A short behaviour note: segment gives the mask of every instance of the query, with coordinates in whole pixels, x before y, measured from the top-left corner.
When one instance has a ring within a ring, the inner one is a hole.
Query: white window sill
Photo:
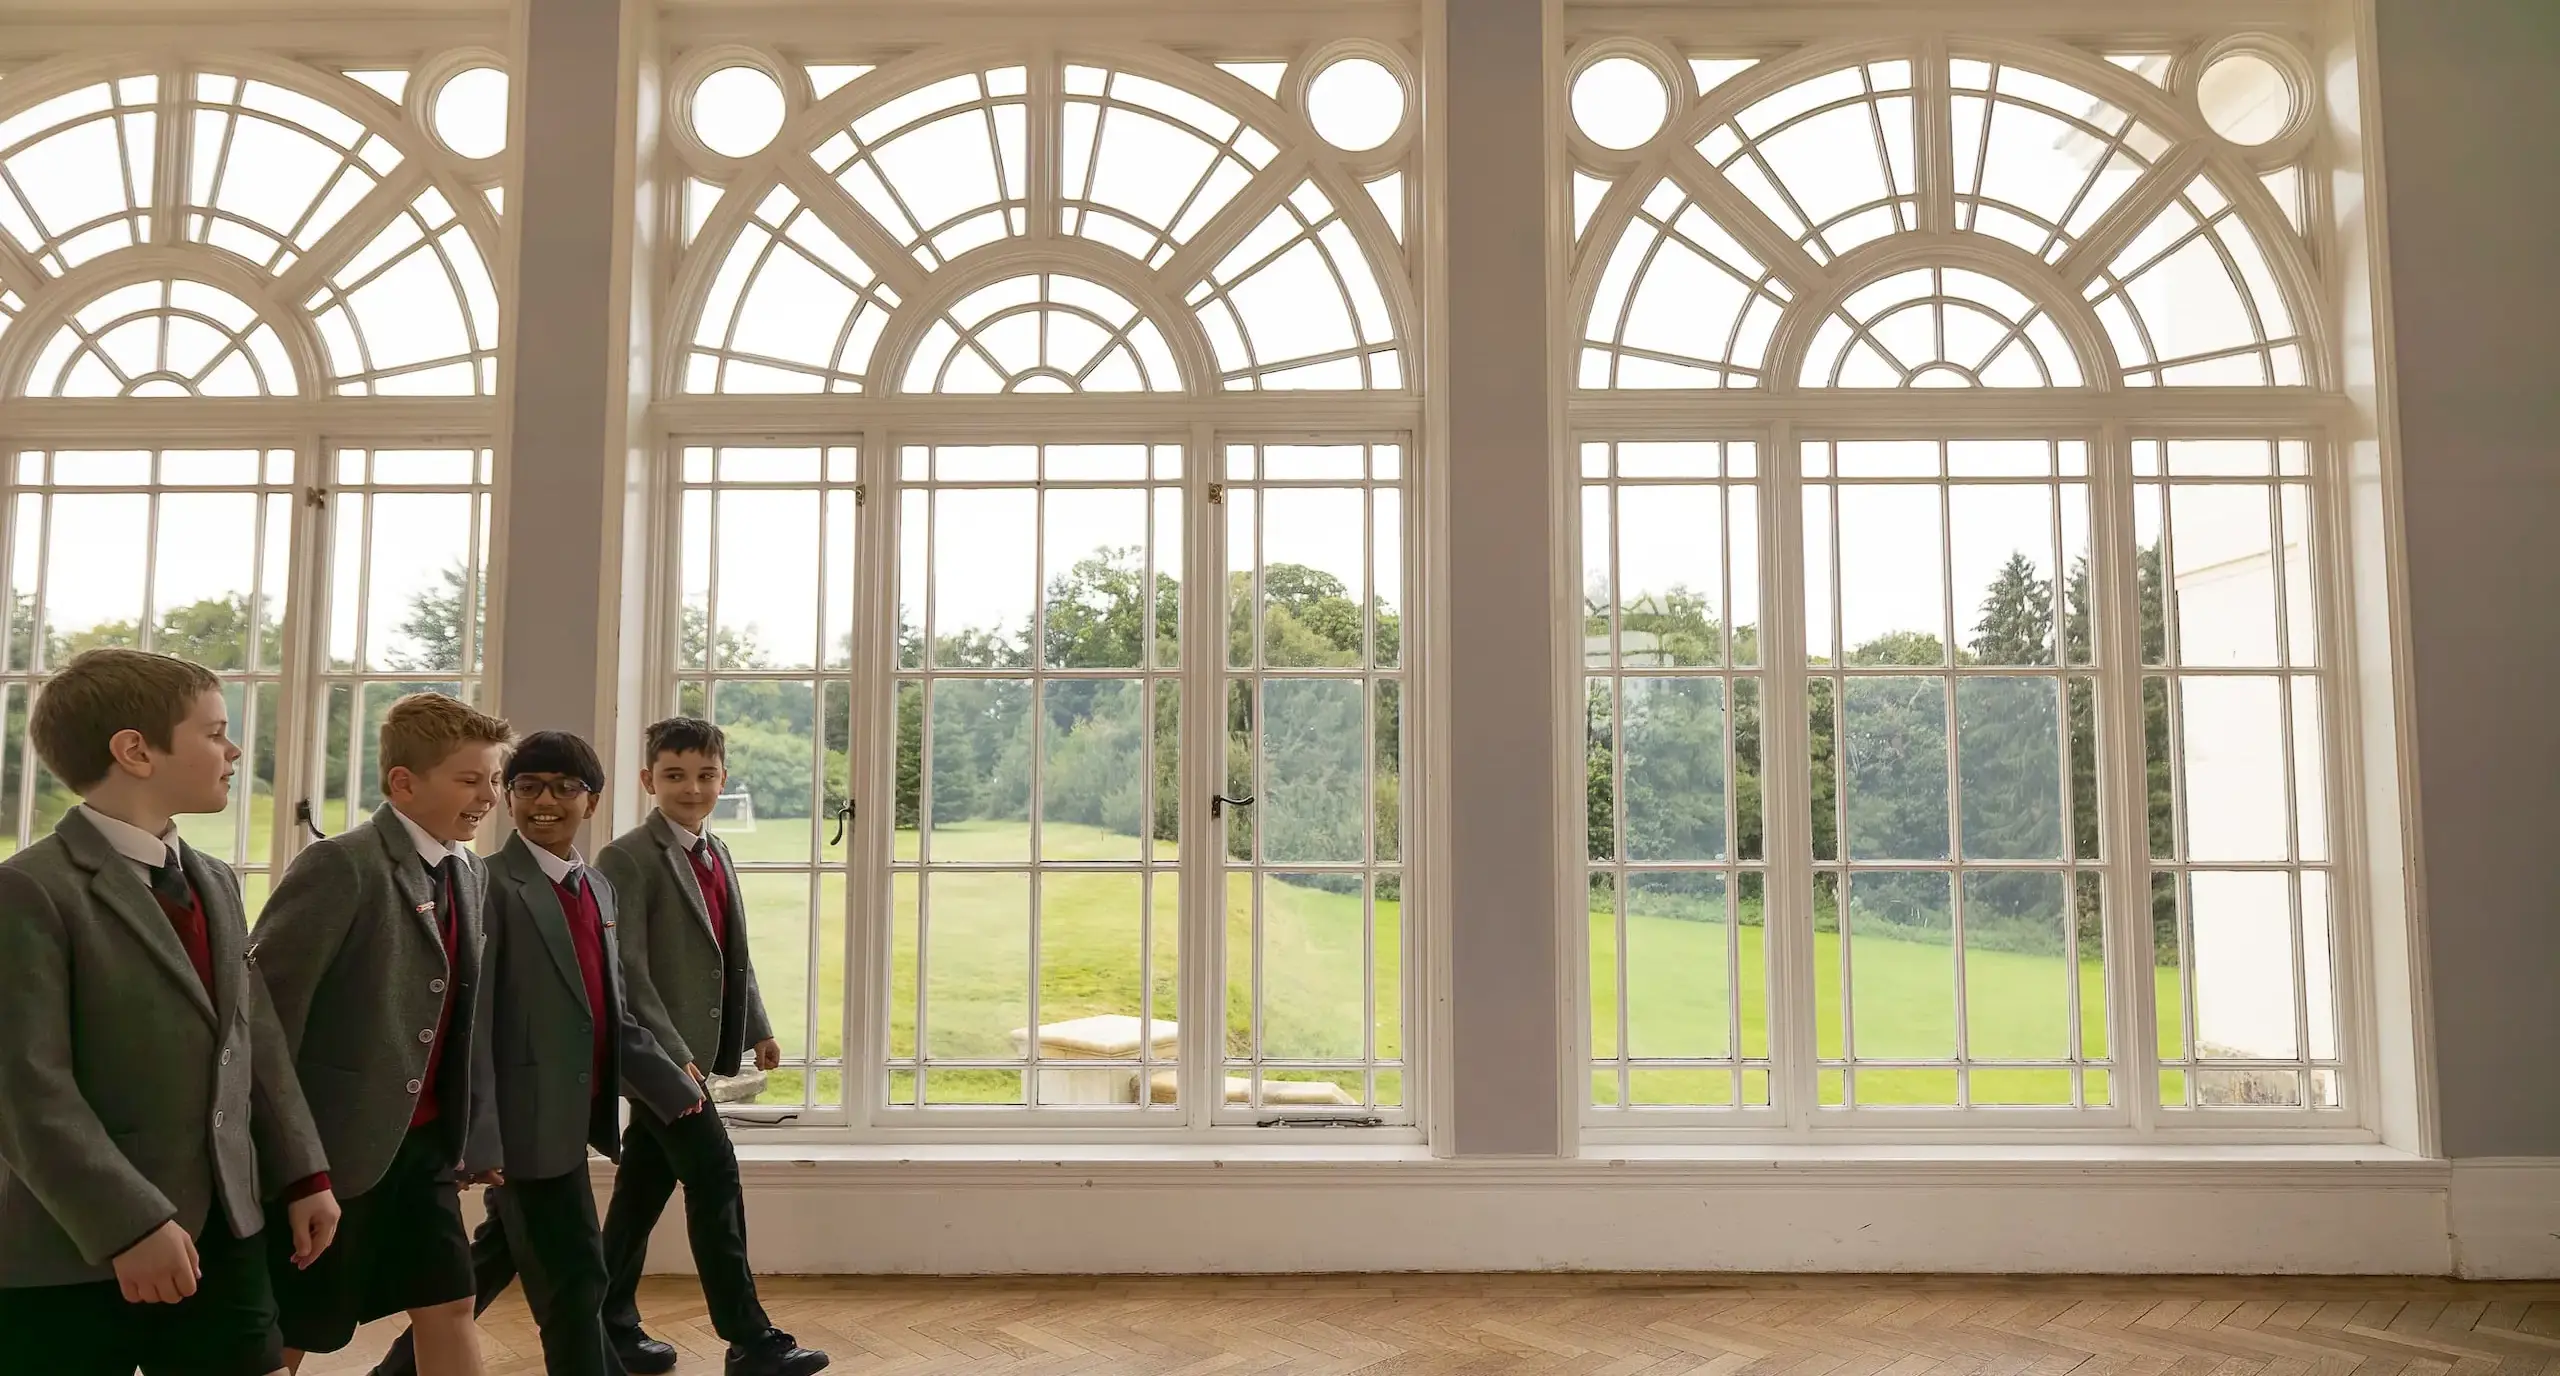
[[[2372,1144],[2017,1144],[1627,1145],[1592,1146],[1575,1158],[1437,1158],[1423,1145],[1323,1143],[889,1143],[745,1142],[737,1149],[745,1174],[767,1182],[818,1180],[917,1184],[1202,1186],[1322,1182],[1327,1185],[1651,1187],[1716,1185],[1776,1187],[1834,1184],[2000,1187],[2180,1184],[2253,1188],[2443,1188],[2451,1176],[2448,1163]]]

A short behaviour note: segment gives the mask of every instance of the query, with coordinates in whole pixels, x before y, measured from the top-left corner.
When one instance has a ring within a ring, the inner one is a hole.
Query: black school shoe
[[[752,1345],[731,1347],[726,1360],[726,1376],[810,1376],[827,1368],[831,1360],[826,1354],[800,1347],[792,1336],[775,1329]]]
[[[679,1353],[673,1346],[635,1331],[629,1334],[616,1333],[612,1335],[614,1349],[625,1371],[632,1376],[656,1376],[673,1371],[679,1361]]]

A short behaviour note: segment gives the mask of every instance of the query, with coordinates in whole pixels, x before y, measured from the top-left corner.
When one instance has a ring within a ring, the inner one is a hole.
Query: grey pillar
[[[620,0],[522,0],[512,126],[518,171],[510,190],[513,302],[501,509],[496,706],[522,730],[569,729],[588,735],[614,758],[615,706],[623,654],[621,540],[632,428],[631,263],[635,162],[626,83],[638,46],[635,20]]]
[[[1452,1049],[1445,1138],[1458,1155],[1554,1155],[1565,1141],[1560,1098],[1568,1048],[1561,1033],[1559,971],[1556,631],[1553,579],[1558,521],[1553,430],[1545,68],[1549,38],[1543,0],[1446,0],[1446,338],[1448,643],[1449,917]]]
[[[2560,1157],[2560,1001],[2552,991],[2560,959],[2560,732],[2554,685],[2560,683],[2560,522],[2560,259],[2560,81],[2560,8],[2545,0],[2381,0],[2377,33],[2404,492],[2404,550],[2442,1150],[2450,1157]]]

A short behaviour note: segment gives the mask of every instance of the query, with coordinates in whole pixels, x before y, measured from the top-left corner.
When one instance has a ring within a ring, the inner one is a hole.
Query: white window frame
[[[890,26],[796,18],[787,30],[744,45],[729,25],[675,15],[661,28],[671,135],[663,141],[657,277],[668,285],[652,411],[658,547],[674,548],[682,451],[700,445],[856,446],[860,459],[851,778],[858,811],[849,841],[843,1104],[802,1110],[738,1105],[730,1117],[765,1140],[1163,1143],[1265,1139],[1259,1124],[1292,1113],[1210,1102],[1227,1065],[1219,1017],[1181,1017],[1182,1108],[1164,1115],[1051,1107],[885,1109],[892,879],[895,844],[895,658],[860,649],[895,644],[899,453],[906,446],[963,443],[1179,443],[1183,449],[1184,567],[1182,816],[1186,843],[1180,999],[1183,1010],[1223,1008],[1225,873],[1222,851],[1203,851],[1224,759],[1225,585],[1223,446],[1228,442],[1399,441],[1404,447],[1404,624],[1414,628],[1434,615],[1422,497],[1430,455],[1423,383],[1424,108],[1418,13],[1401,8],[1351,15],[1180,18],[1172,11],[1130,31],[1064,22],[1026,38],[957,20],[908,19]],[[1213,226],[1171,258],[1173,270],[1220,255],[1300,180],[1312,175],[1359,229],[1399,332],[1402,388],[1370,391],[1231,391],[1188,308],[1121,252],[1038,230],[1058,214],[1045,159],[1031,158],[1030,233],[927,273],[890,239],[825,205],[820,217],[869,261],[901,301],[870,358],[870,386],[860,395],[706,395],[686,391],[684,356],[722,248],[770,180],[764,162],[811,208],[843,195],[815,166],[791,161],[795,138],[821,138],[878,97],[794,100],[783,134],[745,166],[709,154],[682,125],[681,103],[695,76],[732,61],[795,74],[799,63],[880,64],[865,91],[1018,62],[1029,66],[1031,140],[1050,136],[1056,122],[1043,108],[1066,61],[1177,79],[1206,61],[1148,46],[1187,31],[1205,47],[1249,61],[1290,61],[1282,96],[1292,102],[1313,68],[1340,55],[1373,56],[1400,72],[1409,96],[1402,129],[1375,155],[1341,155],[1323,145],[1288,104],[1289,139],[1263,175],[1230,205],[1255,207],[1223,233]],[[909,353],[948,304],[1000,277],[1051,270],[1081,274],[1124,294],[1158,323],[1192,384],[1188,393],[918,396],[899,391]],[[1420,1145],[1429,1130],[1432,924],[1438,923],[1424,857],[1433,821],[1416,789],[1405,799],[1402,1104],[1359,1140]],[[675,667],[680,571],[669,558],[651,581],[644,722],[675,711],[668,686],[695,673]],[[1407,648],[1403,704],[1407,775],[1421,774],[1428,698],[1423,655]],[[685,182],[707,171],[759,189],[723,195],[697,233],[685,229]],[[1401,233],[1388,236],[1362,183],[1387,166],[1401,172]],[[622,790],[620,818],[635,822],[645,801]]]
[[[2285,279],[2313,385],[2301,388],[1870,391],[1795,386],[1801,351],[1841,290],[1884,275],[1883,267],[1792,303],[1766,358],[1767,382],[1757,390],[1596,392],[1574,385],[1584,317],[1620,225],[1666,171],[1664,157],[1613,156],[1569,134],[1571,174],[1555,178],[1564,243],[1556,344],[1568,443],[1559,465],[1578,474],[1577,445],[1589,439],[1751,439],[1760,444],[1763,821],[1767,832],[1773,1106],[1767,1111],[1664,1110],[1594,1114],[1587,942],[1571,938],[1561,992],[1571,1048],[1563,1108],[1587,1148],[1641,1144],[1791,1144],[1884,1139],[1979,1143],[2066,1140],[2111,1144],[2377,1142],[2394,1129],[2403,1087],[2381,1082],[2385,1010],[2377,1006],[2376,888],[2400,878],[2365,847],[2374,801],[2363,792],[2372,665],[2391,655],[2360,606],[2377,593],[2360,564],[2383,558],[2373,515],[2353,503],[2351,465],[2370,466],[2375,418],[2357,394],[2340,318],[2365,287],[2340,281],[2338,265],[2358,259],[2362,228],[2333,206],[2321,173],[2353,156],[2350,101],[2332,91],[2283,142],[2305,168],[2306,268]],[[2100,786],[2107,909],[2111,1107],[2103,1112],[2006,1109],[1816,1111],[1812,922],[1803,713],[1805,681],[1800,441],[1882,435],[1916,439],[2027,435],[2090,440],[2093,636],[2099,647]],[[2139,664],[2133,626],[2130,448],[2134,438],[2263,436],[2310,442],[2324,720],[2342,1106],[2333,1112],[2161,1109],[2150,987],[2149,871]],[[1713,92],[1719,120],[1773,88],[1750,84],[1783,63],[1798,78],[1871,57],[1913,56],[1915,95],[1946,99],[1945,79],[1926,70],[1954,44],[2035,56],[2052,11],[1954,16],[1914,3],[1856,15],[1775,7],[1684,16],[1592,5],[1567,9],[1562,59],[1550,65],[1550,119],[1571,131],[1571,80],[1585,62],[1618,53],[1761,58]],[[2220,50],[2256,40],[2204,7],[2184,7],[2121,44],[2128,53],[2177,49],[2181,80]],[[1568,922],[1581,918],[1583,877],[1580,692],[1565,693],[1562,738],[1577,767],[1559,771],[1559,815],[1575,818],[1559,889]],[[2311,62],[2350,37],[2332,32],[2332,7],[2306,3],[2282,38]],[[2179,163],[2180,176],[2154,173],[2126,199],[2183,186],[2201,163],[2242,175],[2225,153]],[[1918,194],[1925,228],[1943,191],[1931,173],[1924,111]],[[1592,196],[1587,166],[1616,178],[1579,235],[1571,202]],[[2116,361],[2102,336],[2074,339],[2084,370]],[[2243,212],[2262,238],[2291,228],[2248,203]],[[2073,26],[2072,39],[2094,63],[2107,35]],[[1966,262],[1912,248],[1904,265]],[[1655,146],[1696,162],[1675,130]],[[1575,597],[1564,644],[1580,643],[1579,598]],[[1576,534],[1559,567],[1583,567]],[[2120,247],[2148,214],[2110,236]],[[1581,683],[1576,664],[1558,682]]]
[[[337,364],[302,299],[429,188],[441,192],[486,269],[501,318],[509,295],[499,206],[514,154],[472,160],[452,153],[434,135],[431,101],[445,79],[471,66],[510,67],[502,51],[513,45],[504,16],[467,16],[395,24],[322,16],[249,34],[175,18],[114,18],[0,32],[0,67],[10,68],[0,108],[10,113],[93,83],[148,73],[158,80],[150,241],[54,276],[0,235],[0,287],[20,302],[0,339],[0,449],[12,457],[0,482],[12,502],[21,490],[13,457],[22,450],[263,448],[292,451],[296,494],[285,584],[266,593],[288,597],[276,659],[252,677],[278,686],[271,849],[244,862],[270,884],[310,840],[295,811],[306,798],[319,816],[329,682],[392,675],[331,674],[327,668],[330,497],[339,448],[449,447],[492,452],[501,430],[492,348],[483,350],[473,396],[339,395]],[[275,274],[188,237],[190,118],[198,71],[265,81],[327,104],[398,147],[402,161],[292,263]],[[295,372],[293,395],[262,397],[26,397],[15,392],[59,322],[113,286],[171,276],[208,282],[249,302],[276,332]],[[489,536],[474,533],[492,633],[498,612],[495,528],[505,517],[491,465],[481,464],[472,488],[497,504]],[[343,74],[403,70],[410,75],[399,102]],[[494,682],[496,636],[489,632],[481,670],[458,677]],[[83,491],[170,491],[161,486]]]

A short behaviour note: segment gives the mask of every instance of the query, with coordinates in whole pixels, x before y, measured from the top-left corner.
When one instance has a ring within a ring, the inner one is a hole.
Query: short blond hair
[[[31,710],[28,729],[35,751],[48,769],[74,792],[84,793],[107,777],[115,766],[109,742],[124,729],[137,730],[152,748],[165,752],[174,748],[176,727],[192,713],[203,693],[220,689],[218,677],[200,665],[168,655],[123,648],[99,648],[80,653],[45,683]]]
[[[455,698],[440,693],[422,692],[402,696],[389,707],[379,732],[378,758],[382,786],[388,790],[391,771],[404,767],[414,774],[425,774],[440,765],[458,749],[468,745],[489,744],[505,747],[513,742],[512,728],[506,721],[475,710]]]

